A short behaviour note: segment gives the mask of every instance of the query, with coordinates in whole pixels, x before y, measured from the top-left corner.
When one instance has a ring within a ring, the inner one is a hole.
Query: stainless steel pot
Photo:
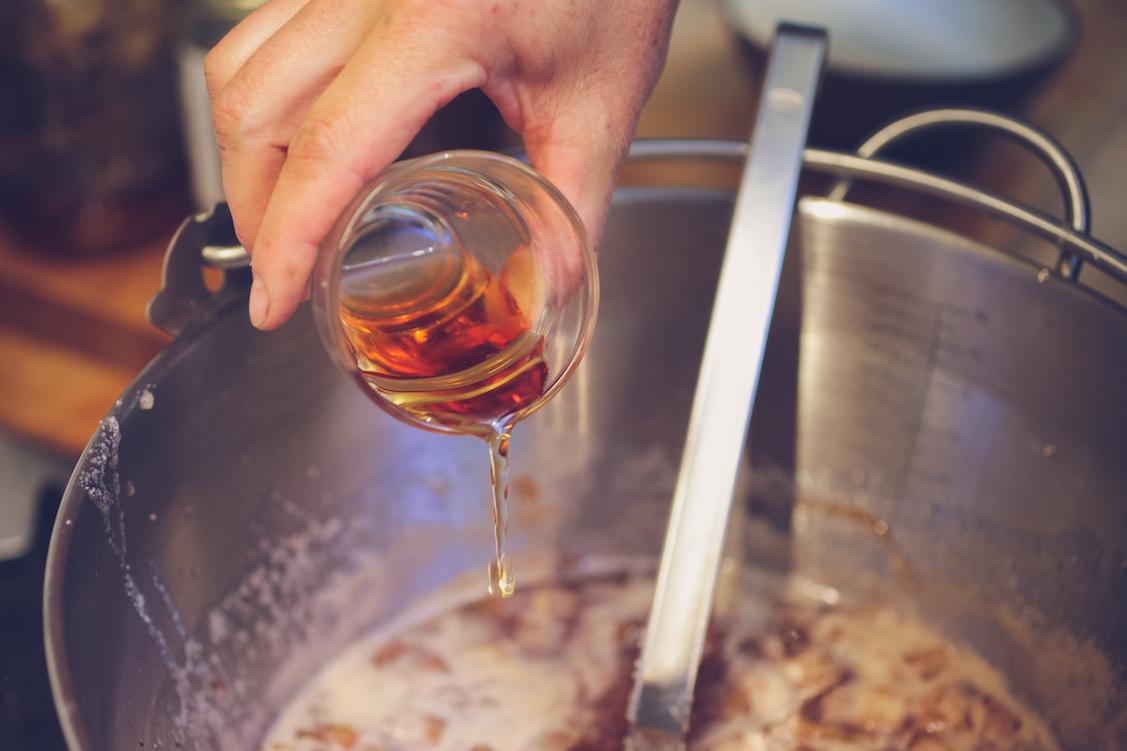
[[[974,645],[1008,675],[1018,693],[1046,715],[1068,748],[1127,748],[1127,312],[1084,282],[1090,267],[1110,276],[1106,289],[1127,284],[1127,258],[1088,237],[1086,203],[1076,170],[1051,140],[1025,126],[989,115],[947,111],[899,124],[854,155],[807,151],[808,169],[887,183],[989,212],[1026,229],[1030,244],[1059,243],[1063,264],[1043,269],[942,229],[831,197],[802,199],[750,436],[744,517],[733,527],[749,561],[815,577],[860,597],[892,598],[918,609],[943,630]],[[479,578],[489,550],[485,453],[476,440],[426,434],[389,420],[331,366],[304,311],[277,333],[259,334],[245,322],[246,275],[224,212],[190,219],[169,251],[164,288],[150,311],[155,322],[180,336],[135,380],[91,439],[58,514],[46,581],[47,642],[55,696],[74,751],[147,748],[252,749],[275,712],[320,663],[349,641],[466,573]],[[572,385],[544,411],[518,428],[513,447],[518,499],[512,528],[523,579],[596,560],[652,558],[660,546],[732,202],[730,190],[649,186],[619,190],[600,260],[605,302],[592,350]],[[870,153],[890,136],[945,122],[998,127],[1038,149],[1069,188],[1067,224],[961,185],[878,160]],[[739,143],[639,143],[634,157],[740,160]],[[230,267],[223,289],[211,293],[200,279],[201,247],[208,262]],[[888,524],[888,535],[873,534],[875,518]]]

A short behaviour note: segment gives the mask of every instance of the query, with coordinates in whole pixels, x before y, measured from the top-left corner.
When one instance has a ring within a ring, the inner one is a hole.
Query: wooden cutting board
[[[145,306],[159,287],[163,253],[173,228],[166,233],[143,246],[96,258],[71,259],[54,256],[20,244],[11,237],[0,235],[0,427],[62,455],[77,457],[100,420],[136,374],[168,341],[168,337],[147,323]]]

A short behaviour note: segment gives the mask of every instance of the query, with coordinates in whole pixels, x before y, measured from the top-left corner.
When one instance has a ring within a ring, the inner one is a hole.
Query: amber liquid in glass
[[[518,298],[527,280],[524,267],[528,254],[517,250],[500,274],[493,274],[469,253],[450,253],[415,263],[401,263],[401,268],[347,269],[342,281],[340,317],[363,382],[380,397],[422,423],[480,436],[489,443],[493,506],[495,558],[489,569],[490,591],[500,597],[512,595],[515,581],[505,549],[508,497],[508,445],[514,415],[543,395],[548,381],[548,367],[543,356],[543,338],[534,332]]]

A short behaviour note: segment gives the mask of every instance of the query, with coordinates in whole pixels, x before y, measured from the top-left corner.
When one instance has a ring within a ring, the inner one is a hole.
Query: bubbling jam
[[[262,747],[264,751],[383,751],[425,749],[468,751],[620,751],[626,731],[625,713],[641,630],[650,605],[652,580],[622,576],[529,587],[515,600],[483,599],[458,606],[394,632],[378,633],[352,647],[324,670],[281,716]],[[1042,721],[1011,695],[1000,675],[980,657],[900,612],[836,604],[810,595],[790,595],[766,609],[764,598],[742,597],[737,610],[714,618],[697,684],[688,743],[690,751],[784,750],[827,751],[906,749],[913,751],[1046,751],[1060,748]]]

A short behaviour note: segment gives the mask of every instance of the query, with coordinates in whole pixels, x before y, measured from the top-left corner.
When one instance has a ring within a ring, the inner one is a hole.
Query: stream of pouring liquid
[[[488,440],[490,460],[490,480],[492,488],[492,514],[495,552],[494,559],[489,566],[489,592],[494,596],[504,599],[511,597],[515,591],[515,578],[511,562],[506,552],[505,541],[507,530],[509,498],[509,445],[511,434],[511,428],[507,426],[491,434]]]
[[[482,437],[488,445],[492,493],[494,559],[489,568],[489,592],[500,598],[511,597],[515,588],[514,568],[506,552],[509,484],[509,446],[515,417],[544,394],[548,377],[543,337],[534,332],[510,285],[509,273],[492,274],[471,256],[460,256],[441,274],[427,268],[400,273],[399,288],[389,292],[386,279],[353,275],[340,317],[361,377],[380,403],[412,421]]]

